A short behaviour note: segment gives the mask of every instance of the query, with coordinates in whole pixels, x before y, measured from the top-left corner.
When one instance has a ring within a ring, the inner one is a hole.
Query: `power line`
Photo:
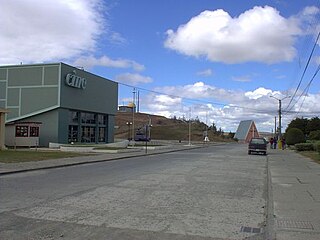
[[[301,48],[298,49],[298,54],[297,63],[298,67],[293,69],[296,71],[292,71],[292,75],[291,78],[295,78],[298,74],[300,71],[302,67],[302,62],[303,64],[305,58],[306,58],[307,53],[309,53],[311,49],[313,41],[314,41],[312,38],[308,37],[309,38],[304,38],[303,44],[302,44]],[[320,21],[320,14],[317,14],[317,16],[311,19],[313,20],[309,22],[308,23],[305,28],[305,31],[312,31],[312,29],[316,29],[314,31],[316,32],[318,28]],[[288,85],[288,89],[292,89],[296,84],[299,81],[291,81],[289,87]],[[317,8],[320,9],[320,1],[317,5]]]
[[[303,105],[309,90],[312,83],[315,78],[320,70],[320,64],[319,64],[315,72],[307,85],[303,91],[295,102],[287,111],[291,111],[296,104],[298,103],[302,96],[304,96],[304,98],[301,104],[298,112],[300,112],[301,109]]]
[[[300,86],[305,75],[306,71],[308,67],[312,57],[318,41],[320,36],[320,31],[319,31],[315,42],[311,52],[308,59],[307,63],[304,69],[303,73],[301,77],[298,85],[289,103],[286,108],[287,109],[288,109],[293,100],[296,95],[298,90],[299,90]]]
[[[226,103],[216,102],[204,100],[189,98],[177,95],[169,94],[157,91],[144,88],[140,87],[133,86],[128,84],[118,82],[118,84],[128,87],[139,89],[139,90],[153,93],[158,94],[165,95],[174,98],[180,98],[185,100],[185,101],[202,103],[203,104],[209,104],[221,106],[226,106],[232,108],[237,108],[254,111],[257,113],[264,114],[273,114],[277,112],[273,110],[272,111],[268,111],[259,109],[246,107],[229,103],[229,104]]]
[[[304,90],[302,94],[305,92],[303,101],[301,105],[300,104],[299,113],[301,109],[307,96],[308,92],[310,88],[311,84],[315,78],[318,73],[320,69],[320,63],[315,73]],[[302,95],[298,98],[300,99],[302,96]]]

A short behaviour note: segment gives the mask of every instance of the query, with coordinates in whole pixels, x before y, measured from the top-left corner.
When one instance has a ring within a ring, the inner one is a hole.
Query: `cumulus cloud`
[[[15,1],[1,1],[0,13],[2,21],[0,28],[0,50],[1,54],[0,59],[0,64],[8,64],[24,62],[35,62],[52,61],[56,59],[67,59],[85,52],[92,51],[96,48],[98,38],[106,28],[101,12],[103,11],[103,5],[98,0],[81,0],[77,1],[71,0],[46,0],[45,2],[38,0],[19,0]]]
[[[91,55],[92,56],[83,56],[77,59],[74,63],[75,66],[80,66],[86,68],[90,68],[94,66],[100,66],[116,68],[131,68],[135,70],[136,71],[142,71],[145,69],[144,65],[138,63],[132,60],[124,59],[112,59],[105,55],[99,58],[97,58]]]
[[[211,69],[207,69],[202,71],[197,72],[197,75],[200,76],[207,77],[212,75],[213,74]]]
[[[273,91],[270,89],[266,89],[262,87],[259,88],[254,90],[255,91],[251,91],[245,92],[245,94],[244,95],[250,99],[254,99],[255,100],[264,96],[269,96],[278,95],[282,94],[278,91]]]
[[[298,16],[287,18],[283,17],[275,8],[268,6],[263,7],[257,6],[236,17],[232,17],[225,11],[221,9],[211,11],[207,10],[194,17],[188,22],[179,26],[176,31],[170,29],[166,31],[167,36],[164,46],[185,55],[197,57],[205,57],[209,60],[215,62],[221,62],[230,64],[248,62],[252,61],[266,63],[275,63],[285,61],[291,61],[296,55],[296,50],[294,47],[295,38],[304,32],[301,29],[301,22]],[[304,9],[304,19],[318,13],[315,8]]]
[[[239,98],[238,91],[228,90],[220,88],[206,84],[205,83],[200,81],[193,84],[184,85],[180,86],[172,86],[156,88],[156,91],[163,92],[172,96],[177,95],[178,92],[180,97],[181,96],[185,98],[198,99],[218,99],[224,102],[228,100],[231,95],[235,100]]]
[[[214,122],[216,126],[220,127],[225,131],[236,131],[238,125],[241,120],[246,120],[251,119],[255,121],[259,131],[266,131],[270,132],[274,127],[274,117],[278,115],[278,101],[269,97],[271,95],[281,99],[287,96],[287,92],[275,91],[261,87],[250,91],[233,90],[223,89],[208,85],[202,82],[198,82],[193,84],[174,87],[170,86],[156,89],[156,91],[162,92],[169,95],[151,93],[142,100],[143,106],[148,112],[169,117],[189,117],[190,106],[192,113],[191,118],[199,117],[200,121],[207,122],[209,126]],[[284,131],[289,122],[296,117],[300,116],[308,117],[312,117],[319,113],[317,102],[320,102],[320,93],[315,94],[310,94],[306,97],[299,100],[289,112],[285,110],[290,99],[284,99],[282,103],[283,109],[282,123]]]
[[[151,77],[145,76],[135,73],[126,73],[118,75],[115,78],[116,81],[123,83],[129,84],[134,86],[139,84],[142,83],[142,84],[149,83],[153,82],[153,79]]]

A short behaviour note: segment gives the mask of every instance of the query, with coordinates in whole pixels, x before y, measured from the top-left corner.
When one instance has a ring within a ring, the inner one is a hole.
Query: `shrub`
[[[320,140],[320,130],[318,130],[310,132],[309,137],[310,140]]]
[[[300,129],[296,128],[290,128],[286,133],[286,144],[289,145],[294,145],[298,143],[304,143],[305,141],[305,137],[303,133]]]
[[[318,141],[319,142],[315,142],[313,145],[315,151],[318,151],[319,155],[320,153],[320,142]]]
[[[298,151],[314,151],[314,145],[311,143],[297,143],[299,144],[295,144],[295,149]]]

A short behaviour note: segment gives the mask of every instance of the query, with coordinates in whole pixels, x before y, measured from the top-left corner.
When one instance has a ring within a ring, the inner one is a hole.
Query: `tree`
[[[216,131],[217,133],[217,128],[214,122],[213,122],[211,128],[211,129],[215,135]]]
[[[305,136],[301,129],[295,128],[289,128],[286,133],[285,136],[286,140],[286,144],[291,145],[293,145],[297,143],[304,143],[305,141]]]
[[[320,130],[315,130],[317,131],[311,131],[309,135],[309,140],[320,140]]]
[[[313,131],[315,131],[320,130],[320,118],[318,117],[313,117],[315,118],[311,118],[308,122],[306,127],[306,131],[308,135]]]
[[[235,133],[233,133],[230,131],[228,135],[229,138],[232,139],[234,138]]]
[[[289,129],[294,128],[296,128],[301,130],[305,136],[307,133],[307,129],[308,119],[304,118],[297,118],[293,120],[289,123],[289,124],[286,130],[286,133]]]

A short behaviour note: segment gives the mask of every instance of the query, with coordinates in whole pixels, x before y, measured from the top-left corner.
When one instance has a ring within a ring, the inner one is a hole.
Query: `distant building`
[[[243,120],[245,121],[241,121],[238,127],[235,135],[234,138],[237,138],[239,141],[240,142],[248,143],[251,139],[255,137],[259,137],[259,134],[255,124],[254,121],[250,120]]]
[[[121,112],[125,112],[130,113],[130,112],[132,113],[133,111],[136,112],[136,105],[133,103],[131,102],[127,105],[119,106],[119,110],[117,111]]]

